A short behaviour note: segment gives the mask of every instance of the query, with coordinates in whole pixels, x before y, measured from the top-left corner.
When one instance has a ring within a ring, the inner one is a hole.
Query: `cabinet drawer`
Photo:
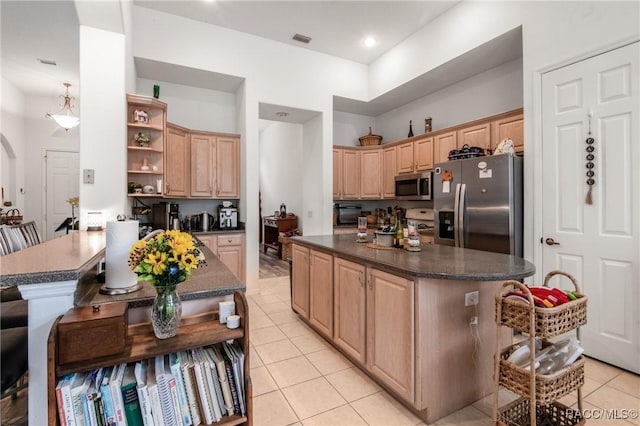
[[[229,246],[235,246],[242,245],[242,237],[244,237],[240,234],[233,234],[231,235],[223,235],[217,236],[217,245],[218,247]]]

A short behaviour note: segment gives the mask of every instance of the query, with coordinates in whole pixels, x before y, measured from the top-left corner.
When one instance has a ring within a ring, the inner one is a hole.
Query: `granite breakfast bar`
[[[292,256],[292,307],[300,317],[359,367],[426,422],[431,423],[492,393],[493,356],[495,348],[494,296],[504,280],[527,278],[535,273],[535,266],[523,259],[507,255],[431,244],[423,245],[421,252],[409,252],[402,249],[378,250],[356,242],[353,235],[293,237]]]
[[[154,289],[147,283],[143,283],[140,290],[132,293],[112,296],[103,295],[98,292],[101,285],[95,279],[95,267],[104,256],[106,241],[105,232],[94,232],[78,231],[8,255],[0,257],[0,286],[18,286],[22,295],[28,302],[29,326],[29,423],[34,425],[47,424],[47,340],[54,320],[72,307],[118,302],[127,302],[129,307],[129,323],[148,321],[148,309],[155,295]],[[245,290],[245,285],[206,247],[202,245],[201,250],[205,256],[206,265],[197,269],[187,281],[177,288],[183,302],[183,315],[213,310],[221,300],[233,300],[234,290]]]

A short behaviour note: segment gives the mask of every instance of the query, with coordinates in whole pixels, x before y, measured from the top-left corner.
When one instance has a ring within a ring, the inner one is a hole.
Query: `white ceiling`
[[[456,5],[457,1],[257,1],[231,0],[219,1],[187,0],[179,1],[133,0],[134,4],[256,35],[262,37],[366,64],[371,62],[450,8]],[[78,96],[79,66],[79,53],[78,14],[74,2],[69,0],[59,1],[0,0],[2,41],[2,75],[25,94],[43,96],[55,96],[63,93],[62,81],[72,82],[71,95]],[[375,116],[508,61],[521,57],[521,32],[518,28],[370,102],[364,102],[334,97],[334,108],[339,111]],[[225,91],[235,91],[242,81],[239,77],[203,71],[135,57],[136,71],[139,77]],[[366,49],[360,43],[364,35],[374,35],[380,42],[374,49]],[[313,40],[306,45],[290,39],[296,33],[310,36]],[[79,2],[81,15],[85,20],[87,7],[95,3]],[[36,58],[55,60],[58,66],[40,64]],[[264,105],[261,111],[265,113],[283,107]],[[288,121],[292,121],[298,114],[290,114]],[[307,113],[300,110],[302,118]]]

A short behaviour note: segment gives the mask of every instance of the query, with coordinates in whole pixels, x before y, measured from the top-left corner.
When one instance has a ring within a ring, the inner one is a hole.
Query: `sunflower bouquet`
[[[155,288],[168,286],[174,288],[181,282],[185,281],[197,267],[204,262],[201,258],[200,251],[195,244],[193,238],[190,234],[176,230],[169,230],[151,234],[145,239],[139,240],[133,244],[129,254],[129,267],[138,275],[139,280],[150,282]]]

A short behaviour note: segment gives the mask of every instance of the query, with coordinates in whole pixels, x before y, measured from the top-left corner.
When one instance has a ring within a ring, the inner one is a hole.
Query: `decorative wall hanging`
[[[595,157],[594,153],[595,149],[594,145],[595,141],[592,136],[591,127],[591,114],[589,114],[589,123],[588,136],[585,142],[587,143],[586,149],[587,153],[586,158],[587,161],[586,166],[587,170],[586,174],[587,178],[586,182],[589,188],[586,196],[585,203],[591,205],[592,203],[592,188],[595,183],[594,177],[595,173],[594,169],[595,165],[594,163]]]

